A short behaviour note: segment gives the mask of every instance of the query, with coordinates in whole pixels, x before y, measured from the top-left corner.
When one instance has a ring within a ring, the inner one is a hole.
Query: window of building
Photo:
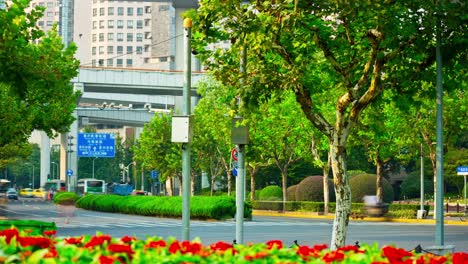
[[[92,23],[92,27],[93,29],[97,29],[97,21],[93,21]]]
[[[147,52],[149,52],[150,46],[151,45],[145,45],[144,47],[144,51]]]
[[[167,62],[167,57],[160,57],[159,60],[159,62]]]
[[[150,62],[150,58],[144,58],[144,63],[149,63]]]
[[[151,6],[145,6],[145,13],[150,14],[151,12]]]
[[[170,10],[169,9],[169,5],[160,5],[159,8],[160,13],[161,12]]]
[[[105,26],[105,21],[104,20],[100,20],[99,23],[99,28],[104,28]]]
[[[124,24],[123,20],[117,20],[117,28],[123,28],[123,24]]]
[[[133,63],[133,60],[131,59],[126,59],[126,63],[127,67],[132,67]]]
[[[105,52],[104,47],[104,46],[99,46],[99,54],[104,54],[104,50]]]
[[[133,27],[133,20],[127,20],[127,28],[132,29]]]
[[[149,19],[145,19],[145,25],[146,27],[150,26],[151,20]]]
[[[127,42],[133,42],[133,33],[127,33]]]
[[[92,34],[92,42],[96,42],[97,38],[97,35],[96,34]]]
[[[137,16],[142,16],[143,14],[143,10],[144,12],[143,8],[137,8]]]
[[[117,46],[117,54],[123,54],[123,46]]]
[[[99,33],[99,42],[103,42],[104,40],[104,33]]]
[[[137,29],[142,29],[143,27],[143,21],[142,20],[138,20],[137,19],[136,24]]]
[[[151,39],[151,32],[145,32],[145,39]]]
[[[55,22],[51,21],[47,21],[46,24],[48,26],[53,26],[53,23]]]
[[[123,16],[124,14],[124,8],[122,7],[118,7],[117,10],[117,12],[119,16]]]
[[[49,7],[49,8],[54,6],[54,3],[52,2],[47,2],[47,7]]]
[[[127,15],[129,16],[133,16],[133,7],[128,7],[127,10]]]
[[[96,60],[94,58],[92,61],[92,66],[96,66]]]
[[[123,59],[117,59],[117,67],[122,67],[123,65]]]
[[[92,55],[96,55],[97,48],[96,47],[92,47]]]
[[[99,66],[104,66],[104,59],[100,59],[98,60]]]
[[[114,7],[108,7],[108,15],[114,15]]]
[[[113,66],[113,59],[107,59],[107,66]]]
[[[137,33],[136,36],[136,41],[138,42],[142,42],[143,36],[143,34],[141,33]]]
[[[123,42],[124,34],[123,33],[117,33],[117,41],[121,42],[122,40]]]
[[[108,28],[114,28],[114,20],[108,20]]]
[[[47,17],[53,17],[53,12],[47,12]]]
[[[114,39],[114,33],[108,33],[108,41],[113,41]]]
[[[97,8],[93,8],[93,16],[97,16]]]
[[[133,53],[133,46],[127,46],[127,54],[129,54]]]
[[[103,7],[99,9],[99,14],[100,16],[104,16],[105,14],[105,8]]]
[[[113,48],[115,47],[111,46],[107,46],[107,54],[113,54],[113,50],[115,50]]]
[[[44,21],[38,21],[38,26],[42,27],[43,25],[44,27]]]
[[[136,54],[142,54],[143,48],[142,46],[137,46],[136,49]]]

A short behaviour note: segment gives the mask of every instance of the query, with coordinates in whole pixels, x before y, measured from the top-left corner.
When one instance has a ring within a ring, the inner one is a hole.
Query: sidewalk
[[[334,214],[320,215],[315,212],[282,212],[272,211],[256,210],[252,211],[253,216],[262,216],[285,217],[310,218],[315,219],[334,219]],[[381,222],[389,222],[412,223],[435,224],[435,220],[431,218],[421,219],[403,219],[380,217],[374,217],[354,218],[350,217],[350,222],[360,222],[364,221]],[[461,221],[459,217],[452,217],[446,216],[444,219],[444,225],[464,225],[468,226],[468,221]]]

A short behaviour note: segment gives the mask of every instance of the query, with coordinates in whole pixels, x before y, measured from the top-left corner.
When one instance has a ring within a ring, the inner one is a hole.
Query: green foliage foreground
[[[130,196],[108,195],[87,195],[82,197],[76,202],[76,206],[84,209],[108,212],[116,212],[149,216],[172,217],[182,217],[182,197],[176,196]],[[235,217],[236,207],[235,197],[226,196],[216,196],[212,197],[200,196],[192,196],[190,203],[190,217],[196,219],[226,219]],[[250,203],[245,203],[244,217],[251,218],[252,214],[252,208]]]
[[[376,263],[467,263],[468,253],[458,252],[444,256],[439,256],[428,253],[423,254],[412,252],[392,246],[385,246],[381,248],[377,245],[370,246],[366,245],[359,247],[354,245],[341,247],[336,250],[329,250],[326,244],[312,246],[296,244],[290,247],[279,240],[271,240],[265,243],[251,244],[247,245],[237,244],[233,245],[222,241],[207,246],[202,244],[199,240],[187,241],[179,241],[173,238],[165,239],[158,237],[151,237],[141,240],[134,237],[125,236],[121,238],[114,238],[104,234],[90,235],[78,237],[54,238],[55,231],[45,231],[43,236],[31,236],[12,228],[0,231],[0,263],[126,263]]]

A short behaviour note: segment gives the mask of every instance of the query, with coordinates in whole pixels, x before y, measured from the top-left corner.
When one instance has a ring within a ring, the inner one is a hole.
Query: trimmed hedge
[[[259,195],[259,200],[276,201],[282,200],[283,199],[283,195],[282,188],[278,186],[274,185],[270,185],[260,190]]]
[[[323,182],[323,176],[318,175],[316,176],[309,176],[305,178],[297,185],[295,195],[295,201],[305,201],[322,202],[324,201]],[[335,194],[334,187],[333,183],[331,179],[329,179],[329,195],[330,201],[335,201]]]
[[[44,231],[53,230],[57,230],[55,222],[47,222],[35,220],[0,220],[0,230],[9,229],[13,226],[17,228],[19,230],[28,230],[29,234],[34,235],[42,235]]]
[[[287,200],[290,201],[296,201],[296,194],[295,196],[296,190],[298,185],[297,184],[295,185],[289,186],[287,189]]]
[[[108,194],[110,195],[94,195],[90,194],[80,198],[76,203],[76,206],[83,209],[110,212],[115,212],[140,215],[168,217],[182,217],[182,197],[178,196],[123,196]],[[236,211],[236,203],[234,197],[224,196],[192,196],[190,203],[190,217],[196,219],[221,219],[234,218]],[[245,208],[244,215],[247,219],[252,217],[252,207],[250,203],[246,202],[244,208]]]
[[[55,204],[64,205],[74,205],[76,201],[80,198],[76,193],[72,192],[58,192],[54,197],[54,202]]]
[[[283,210],[283,202],[273,201],[253,201],[252,204],[253,209],[258,210],[282,211],[318,212],[324,212],[324,202],[295,201],[289,201],[285,203],[286,208]],[[399,217],[408,216],[408,217],[414,215],[414,219],[418,209],[419,211],[420,205],[414,204],[390,204],[389,207],[389,213],[388,213],[390,217],[397,216]],[[364,203],[351,203],[351,212],[362,213],[364,207]],[[336,203],[330,201],[329,206],[329,212],[334,214],[336,207]],[[424,207],[427,212],[429,209],[429,205],[425,205]]]
[[[352,196],[352,202],[362,202],[365,195],[376,195],[376,183],[377,175],[373,174],[363,174],[355,176],[349,180]],[[393,202],[394,198],[394,193],[393,188],[387,179],[383,178],[382,177],[383,195],[383,203],[389,203]]]

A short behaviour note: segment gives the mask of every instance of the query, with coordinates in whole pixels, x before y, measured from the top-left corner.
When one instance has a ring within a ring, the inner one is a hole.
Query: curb
[[[281,212],[273,211],[253,210],[252,215],[255,216],[262,216],[285,217],[310,218],[313,219],[325,219],[334,220],[334,214],[324,215],[320,215],[314,212]],[[403,223],[426,224],[435,224],[437,220],[431,219],[403,219],[380,217],[365,217],[362,219],[351,218],[350,216],[349,222],[390,222]],[[444,224],[451,225],[464,225],[468,226],[468,222],[459,221],[456,220],[444,219]]]

